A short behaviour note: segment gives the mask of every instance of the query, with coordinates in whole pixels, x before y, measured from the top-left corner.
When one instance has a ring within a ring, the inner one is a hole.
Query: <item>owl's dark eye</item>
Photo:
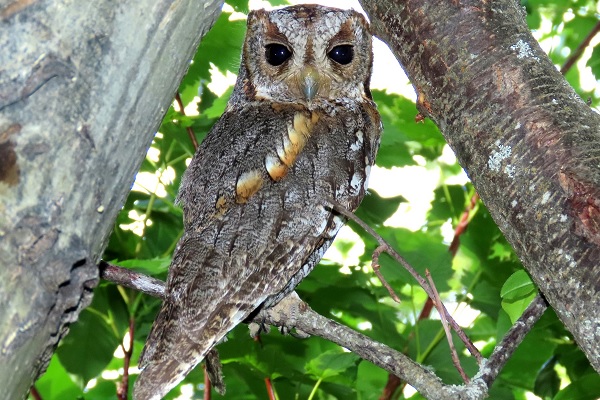
[[[278,66],[282,64],[291,57],[292,53],[286,46],[276,43],[272,43],[274,44],[269,44],[265,46],[265,56],[268,63],[274,66]]]
[[[345,65],[349,64],[353,59],[353,45],[337,45],[328,53],[328,57],[334,61],[340,64]]]

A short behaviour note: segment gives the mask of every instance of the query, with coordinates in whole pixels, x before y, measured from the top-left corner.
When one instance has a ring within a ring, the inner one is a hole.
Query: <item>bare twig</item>
[[[266,390],[267,390],[268,398],[270,400],[276,400],[276,398],[273,386],[270,378],[267,377],[263,380],[265,380]]]
[[[11,2],[7,5],[0,8],[0,21],[3,21],[22,11],[26,8],[36,3],[36,0],[18,0]]]
[[[563,75],[567,73],[570,69],[581,56],[586,48],[588,47],[591,41],[598,32],[600,32],[600,20],[590,32],[584,39],[573,53],[567,60],[562,67],[560,71]]]
[[[103,261],[99,263],[100,276],[101,278],[115,283],[125,287],[137,290],[154,297],[157,297],[164,300],[165,296],[165,286],[163,281],[154,278],[143,274],[141,274],[129,269],[120,267]]]
[[[469,383],[470,379],[466,374],[460,363],[460,361],[455,347],[453,342],[452,335],[450,328],[446,319],[443,311],[442,304],[439,294],[428,269],[426,271],[426,276],[434,293],[434,297],[433,301],[440,314],[440,319],[447,338],[451,354],[451,357],[456,368],[460,374],[463,379],[464,383]]]
[[[518,346],[523,340],[526,335],[540,318],[548,307],[548,303],[539,293],[532,301],[520,317],[510,329],[499,344],[494,349],[484,368],[481,369],[478,375],[486,382],[486,385],[491,386],[503,367],[510,358]]]
[[[385,251],[403,266],[414,278],[424,290],[431,299],[435,298],[433,290],[427,281],[397,252],[372,228],[353,213],[348,210],[337,201],[330,199],[329,202],[335,210],[356,223],[368,233],[377,241],[379,246],[385,248]],[[445,315],[446,319],[463,342],[469,351],[476,359],[479,365],[482,363],[483,359],[480,352],[473,344],[458,324],[450,314],[443,304],[441,304],[442,310],[441,315]]]
[[[460,244],[460,238],[462,234],[466,231],[470,219],[471,213],[474,210],[478,200],[479,200],[479,196],[476,192],[471,198],[470,202],[466,209],[464,210],[458,223],[455,229],[453,239],[449,247],[449,250],[453,257],[455,256]]]
[[[453,239],[448,249],[454,259],[460,244],[460,238],[466,231],[473,211],[479,199],[477,192],[471,198],[469,204],[463,212],[455,229]],[[380,400],[389,400],[394,393],[398,390],[403,390],[405,383],[400,380],[394,375],[390,374],[388,380],[380,398]],[[428,297],[418,317],[418,321],[419,321],[429,318],[432,309],[434,305],[433,300]],[[415,332],[414,330],[410,335],[408,340],[410,341]],[[406,354],[406,350],[402,352]]]
[[[194,149],[197,149],[199,145],[195,135],[192,128],[188,126],[186,129],[192,143],[194,147]],[[175,98],[180,110],[179,112],[183,115],[186,116],[183,103],[181,97],[179,93],[176,93]]]
[[[280,303],[270,308],[263,310],[254,318],[254,322],[279,326],[282,322],[281,317],[291,309],[295,309],[297,314],[294,321],[295,328],[308,334],[322,337],[350,350],[362,358],[371,362],[378,366],[411,383],[421,393],[429,398],[444,399],[446,387],[433,373],[415,362],[407,356],[356,331],[320,315],[314,311],[297,297],[289,296],[285,299],[289,302],[284,306]],[[290,306],[289,301],[296,301],[298,305]]]
[[[395,292],[391,286],[383,276],[380,270],[379,258],[380,254],[386,250],[384,246],[378,246],[375,250],[372,255],[372,261],[371,265],[374,272],[379,279],[382,284],[388,291],[392,299],[398,303],[402,302],[399,297]]]
[[[211,382],[208,375],[207,370],[206,363],[204,366],[204,391],[203,400],[211,400]]]
[[[124,353],[124,370],[121,382],[117,388],[117,398],[120,400],[127,400],[129,384],[129,368],[133,351],[134,342],[134,338],[135,320],[130,316],[129,325],[129,337],[128,348],[125,348],[124,342],[120,345]]]
[[[42,400],[42,398],[40,394],[34,385],[30,389],[30,396],[35,400]]]
[[[402,380],[395,375],[390,373],[386,384],[378,400],[391,400],[393,396],[401,385],[403,386],[406,384]]]

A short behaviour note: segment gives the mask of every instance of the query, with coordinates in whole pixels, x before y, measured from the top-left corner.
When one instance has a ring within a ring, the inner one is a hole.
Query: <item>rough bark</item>
[[[217,17],[222,1],[107,1],[80,2],[71,0],[18,0],[0,3],[0,167],[0,381],[3,398],[15,399],[24,397],[33,381],[44,370],[57,343],[67,333],[68,325],[91,300],[91,291],[98,279],[97,264],[117,214],[123,203],[146,151],[200,39]]]
[[[513,0],[475,1],[380,0],[362,3],[372,22],[374,32],[388,43],[417,89],[419,111],[438,125],[500,228],[517,253],[533,279],[584,352],[596,370],[600,371],[600,170],[600,116],[591,110],[566,82],[530,34],[525,19],[525,11]]]

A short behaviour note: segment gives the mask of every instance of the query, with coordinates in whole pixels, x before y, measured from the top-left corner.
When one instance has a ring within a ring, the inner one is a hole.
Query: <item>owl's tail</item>
[[[176,346],[181,349],[189,349],[185,353],[180,351],[175,351],[170,355],[157,360],[152,360],[148,362],[140,373],[134,385],[133,400],[160,400],[171,390],[185,378],[189,372],[203,360],[204,356],[208,350],[200,351],[195,351],[192,349],[197,349],[198,344],[185,339],[180,340]]]

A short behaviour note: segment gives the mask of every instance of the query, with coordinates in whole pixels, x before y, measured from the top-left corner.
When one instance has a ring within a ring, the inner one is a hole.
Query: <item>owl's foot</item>
[[[293,332],[291,331],[295,328],[296,322],[308,305],[301,300],[295,291],[285,297],[278,303],[268,308],[262,309],[255,317],[249,326],[251,335],[254,337],[262,332],[268,332],[270,328],[270,324],[277,326],[281,334],[289,334],[294,337],[302,339],[310,337],[310,335],[297,329]]]

